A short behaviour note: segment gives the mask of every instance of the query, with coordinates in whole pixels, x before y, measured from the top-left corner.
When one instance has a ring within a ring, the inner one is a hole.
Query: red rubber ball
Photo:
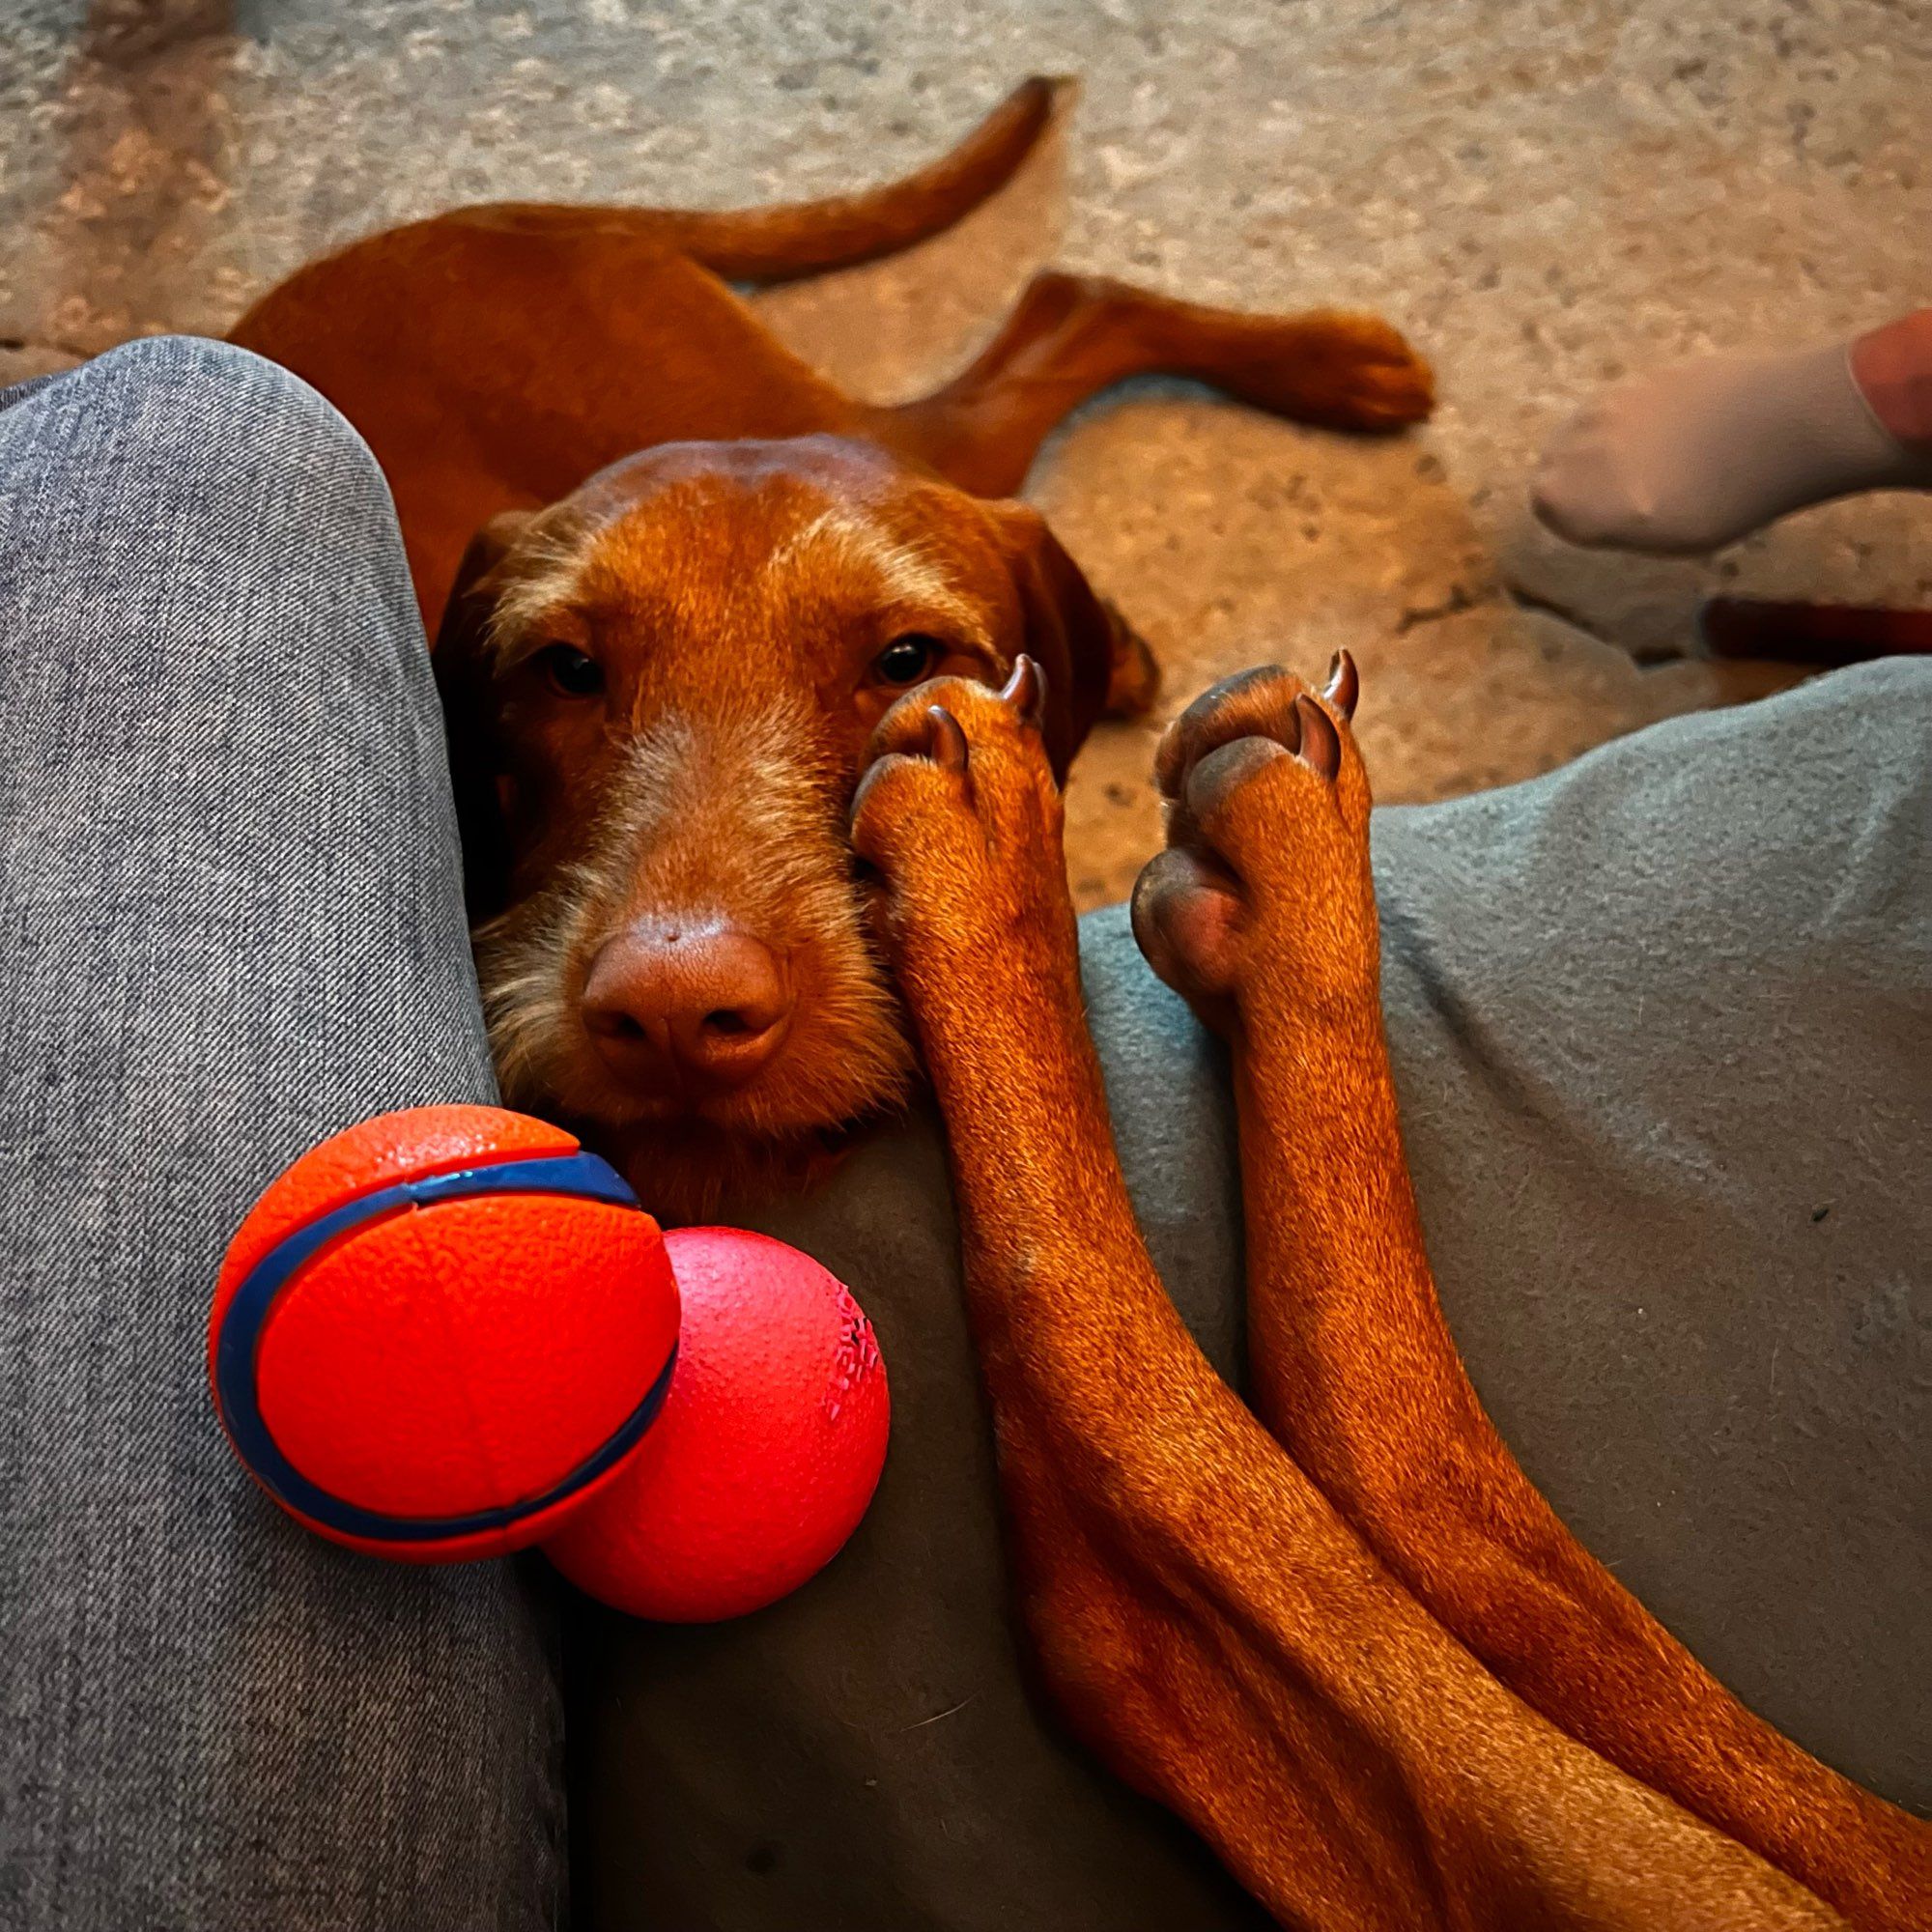
[[[717,1228],[675,1230],[665,1236],[684,1310],[679,1353],[662,1413],[623,1475],[543,1546],[562,1574],[595,1598],[632,1615],[670,1622],[709,1622],[759,1609],[800,1587],[837,1555],[867,1511],[883,1468],[891,1417],[885,1370],[869,1322],[845,1287],[809,1256],[759,1234]]]
[[[351,1547],[406,1561],[452,1561],[500,1553],[538,1542],[621,1473],[663,1401],[678,1341],[679,1298],[661,1232],[617,1175],[562,1130],[498,1108],[419,1108],[378,1117],[319,1145],[270,1185],[242,1225],[224,1259],[210,1321],[210,1371],[219,1416],[238,1454],[271,1496],[311,1528]]]

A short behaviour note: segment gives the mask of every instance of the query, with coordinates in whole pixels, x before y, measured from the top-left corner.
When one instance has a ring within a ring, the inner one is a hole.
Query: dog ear
[[[488,625],[503,584],[500,565],[535,513],[513,509],[491,518],[471,539],[459,565],[433,652],[433,668],[442,707],[451,781],[462,844],[466,904],[472,926],[501,910],[507,895],[510,856],[508,832],[497,785],[500,766]]]
[[[1045,745],[1057,775],[1062,778],[1097,717],[1139,715],[1150,708],[1158,691],[1159,673],[1149,648],[1110,603],[1098,596],[1037,512],[1022,502],[988,504],[1023,611],[1026,651],[1043,667],[1048,692]]]

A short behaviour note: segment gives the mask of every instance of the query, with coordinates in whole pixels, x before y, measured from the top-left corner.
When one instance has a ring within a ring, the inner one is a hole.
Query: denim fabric
[[[203,1368],[208,1297],[224,1242],[257,1191],[294,1155],[339,1125],[400,1104],[494,1097],[459,902],[455,838],[426,654],[384,481],[349,425],[293,377],[210,342],[156,339],[14,393],[0,420],[0,1926],[83,1932],[333,1932],[551,1927],[561,1914],[560,1720],[545,1616],[527,1577],[509,1564],[414,1571],[339,1552],[284,1520],[245,1479],[216,1430]]]

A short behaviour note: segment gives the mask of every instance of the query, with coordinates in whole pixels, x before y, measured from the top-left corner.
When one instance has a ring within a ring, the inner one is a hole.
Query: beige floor
[[[812,193],[898,174],[948,144],[1022,73],[1078,72],[1086,88],[1070,130],[989,209],[908,257],[762,298],[774,326],[838,379],[874,397],[916,392],[967,356],[1033,269],[1050,259],[1257,310],[1336,301],[1379,309],[1406,328],[1438,365],[1444,408],[1422,435],[1375,445],[1281,425],[1176,384],[1142,384],[1092,407],[1050,446],[1029,486],[1079,557],[1157,645],[1175,704],[1225,670],[1264,658],[1314,670],[1344,641],[1364,665],[1362,733],[1383,799],[1429,799],[1530,776],[1645,721],[1764,688],[1765,677],[1690,659],[1690,617],[1709,589],[1923,599],[1932,594],[1923,497],[1871,497],[1806,514],[1705,564],[1620,561],[1565,550],[1527,523],[1522,478],[1544,435],[1600,382],[1661,357],[1832,337],[1924,300],[1932,174],[1922,156],[1923,110],[1932,100],[1932,0],[1414,0],[1146,5],[1142,0],[852,1],[810,8],[707,0],[14,0],[0,54],[0,370],[43,366],[145,330],[222,328],[251,295],[327,243],[458,201],[516,194],[716,205]],[[1146,773],[1153,727],[1109,727],[1082,761],[1072,798],[1071,872],[1085,903],[1120,895],[1156,834]]]

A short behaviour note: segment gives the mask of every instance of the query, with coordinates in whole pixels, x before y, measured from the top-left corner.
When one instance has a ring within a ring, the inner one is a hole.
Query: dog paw
[[[1046,685],[1038,664],[1022,654],[1003,691],[960,678],[935,679],[901,697],[878,724],[850,812],[854,851],[877,873],[880,921],[896,964],[913,990],[943,973],[971,975],[979,999],[1007,975],[1066,966],[1074,957],[1073,916],[1065,874],[1062,802],[1042,740]]]
[[[1155,778],[1168,809],[1167,847],[1139,875],[1130,908],[1136,938],[1153,970],[1220,1031],[1271,996],[1292,999],[1297,1007],[1375,996],[1378,931],[1368,854],[1370,789],[1350,726],[1358,693],[1357,673],[1347,652],[1338,654],[1327,687],[1320,696],[1277,666],[1245,671],[1208,690],[1170,725],[1156,753]]]
[[[1348,317],[1334,370],[1334,396],[1339,415],[1350,426],[1375,431],[1398,429],[1427,419],[1433,412],[1435,399],[1433,371],[1399,332],[1376,317]]]

